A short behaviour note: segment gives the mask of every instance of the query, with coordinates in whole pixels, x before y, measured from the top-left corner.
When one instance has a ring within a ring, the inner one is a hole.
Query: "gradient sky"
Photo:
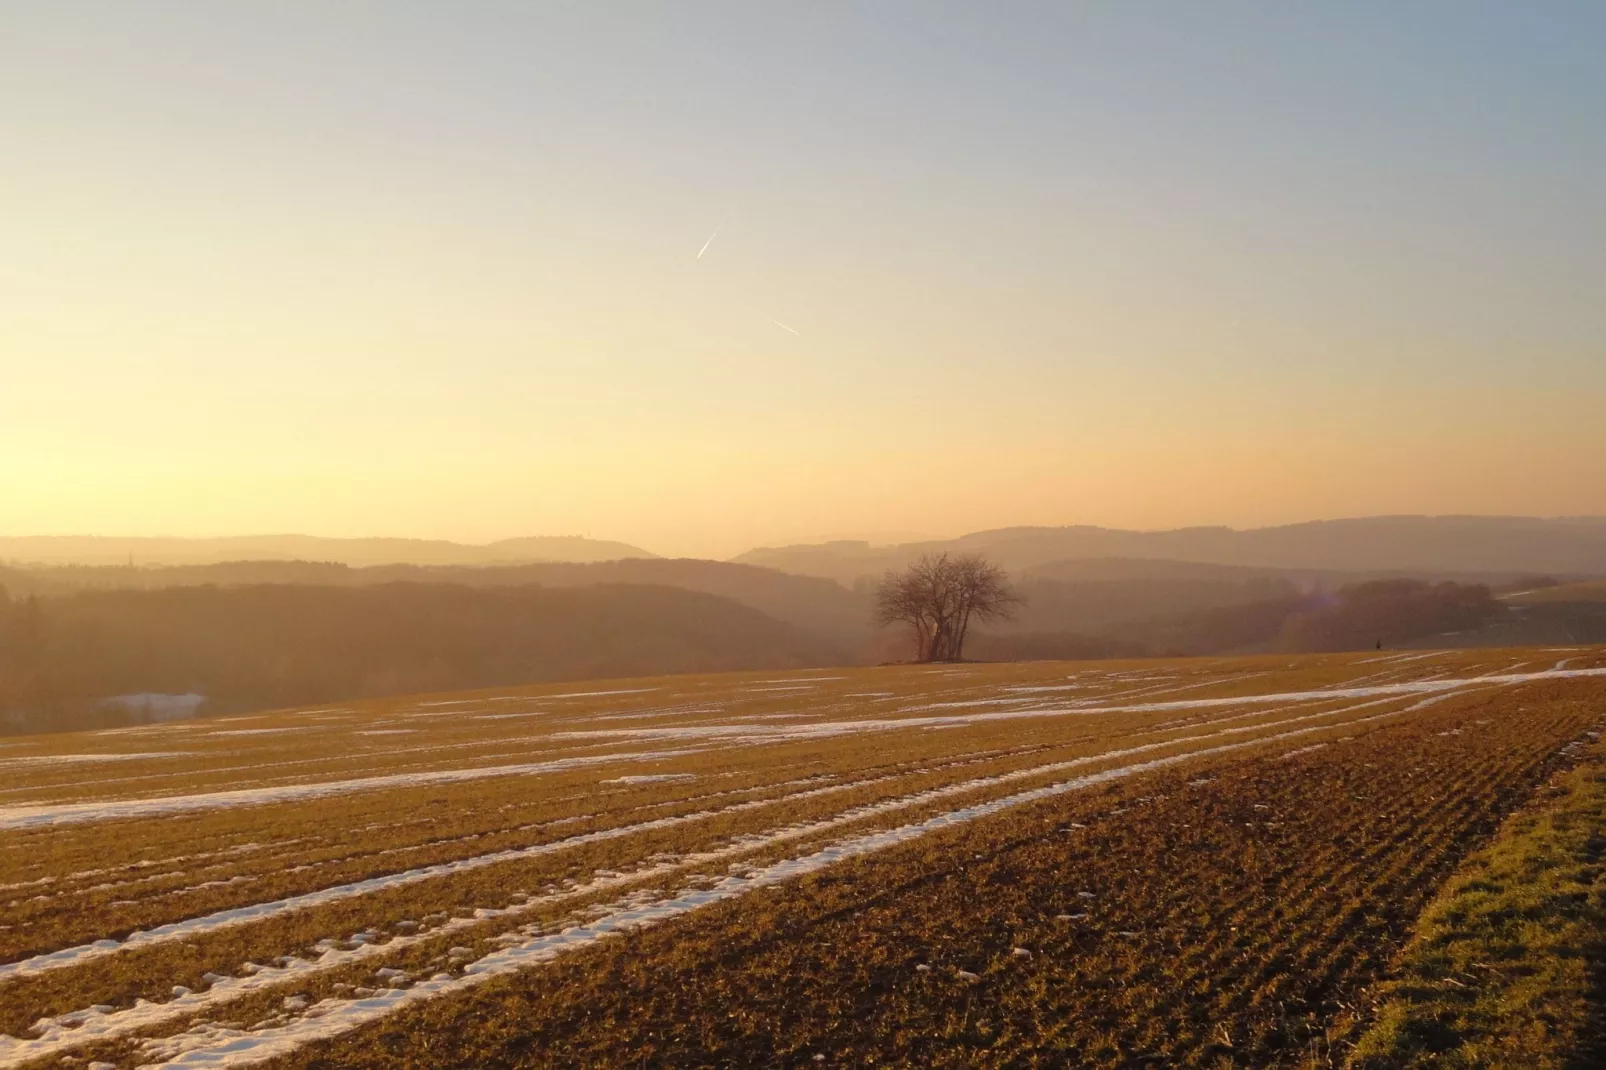
[[[1606,6],[1598,3],[662,3],[50,2],[0,3],[0,533],[413,535],[471,540],[569,532],[629,540],[660,552],[714,555],[832,533],[958,533],[1009,524],[1248,525],[1380,512],[1606,514]]]

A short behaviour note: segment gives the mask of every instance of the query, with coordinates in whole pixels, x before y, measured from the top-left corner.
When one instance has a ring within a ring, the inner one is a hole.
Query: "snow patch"
[[[232,790],[199,794],[137,799],[0,807],[0,829],[29,828],[90,821],[150,816],[304,800],[363,791],[451,783],[496,777],[544,773],[595,765],[680,757],[694,752],[686,750],[617,753],[556,759],[543,762],[375,776],[346,780]]]

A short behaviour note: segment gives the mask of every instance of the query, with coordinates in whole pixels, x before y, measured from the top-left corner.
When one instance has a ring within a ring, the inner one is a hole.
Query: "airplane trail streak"
[[[698,252],[695,259],[700,260],[715,239],[722,228],[726,219],[722,218]]]
[[[799,332],[787,325],[767,315],[763,317],[776,326],[797,336],[801,336]]]

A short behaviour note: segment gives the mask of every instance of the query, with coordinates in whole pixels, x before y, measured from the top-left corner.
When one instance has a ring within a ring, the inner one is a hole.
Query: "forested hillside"
[[[142,693],[205,695],[204,713],[227,712],[387,695],[553,681],[758,668],[797,668],[840,663],[846,655],[829,644],[752,609],[716,596],[658,586],[614,584],[565,588],[397,583],[358,588],[276,585],[89,591],[56,598],[0,599],[0,718],[11,731],[122,723],[127,716],[105,699]]]
[[[491,566],[393,564],[358,567],[338,562],[257,560],[158,567],[119,565],[69,565],[0,570],[0,583],[19,593],[61,593],[122,588],[154,589],[171,586],[281,584],[350,587],[406,582],[494,587],[536,584],[553,587],[593,586],[600,584],[644,584],[666,586],[719,595],[819,634],[862,641],[868,631],[868,597],[829,580],[736,563],[697,559],[627,558],[600,562],[552,562]]]
[[[1379,642],[1391,647],[1430,640],[1448,633],[1471,633],[1510,614],[1485,586],[1406,580],[1388,580],[1349,585],[1336,591],[1300,593],[1290,588],[1269,588],[1260,599],[1249,597],[1256,585],[1201,592],[1189,582],[1180,589],[1194,596],[1212,595],[1210,604],[1180,611],[1108,620],[1091,629],[1053,628],[1056,620],[1076,619],[1078,604],[1073,596],[1059,594],[1068,608],[1059,614],[1041,609],[1023,615],[1013,628],[994,627],[975,639],[974,654],[981,658],[1162,656],[1281,651],[1304,652],[1365,649]],[[1045,583],[1026,588],[1042,597],[1054,588]]]
[[[903,632],[872,627],[868,589],[729,562],[658,559],[494,567],[350,566],[307,562],[242,562],[169,568],[79,567],[0,571],[11,596],[0,601],[0,717],[14,730],[124,723],[132,715],[107,700],[131,694],[202,695],[201,714],[414,692],[659,673],[877,663],[911,657]],[[1483,585],[1401,579],[1319,586],[1320,577],[1185,562],[1058,562],[1015,579],[1025,600],[1014,619],[978,627],[965,654],[980,660],[1065,659],[1349,650],[1374,646],[1465,646],[1584,641],[1606,634],[1601,604],[1507,603]]]

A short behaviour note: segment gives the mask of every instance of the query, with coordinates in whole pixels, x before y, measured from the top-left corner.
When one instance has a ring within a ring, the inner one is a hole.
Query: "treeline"
[[[1157,621],[1232,607],[1286,603],[1298,598],[1302,590],[1286,578],[1254,577],[1239,579],[1203,579],[1188,577],[1139,576],[1130,578],[1065,580],[1028,578],[1016,586],[1025,601],[1017,612],[1013,627],[1020,632],[1062,630],[1096,634],[1115,634],[1123,626],[1134,622]]]
[[[1335,592],[1296,593],[1290,587],[1261,600],[1229,599],[1230,591],[1217,589],[1211,597],[1226,599],[1225,603],[1174,613],[1107,621],[1095,630],[1064,629],[990,633],[976,640],[977,657],[1101,657],[1180,656],[1280,651],[1289,653],[1358,650],[1377,645],[1393,646],[1479,629],[1509,612],[1487,586],[1405,580],[1384,580],[1344,586]]]
[[[112,565],[66,565],[0,569],[0,582],[15,593],[65,594],[77,591],[208,585],[227,587],[275,584],[341,587],[365,587],[402,582],[493,587],[538,585],[552,587],[592,586],[606,584],[661,585],[725,597],[817,633],[862,640],[869,630],[869,597],[826,579],[794,575],[756,566],[700,559],[631,558],[589,563],[550,562],[478,566],[392,564],[360,567],[334,562],[263,560],[155,567]]]
[[[1063,562],[1016,577],[1015,588],[1025,599],[1009,624],[989,624],[973,656],[1022,657],[1059,649],[1068,657],[1221,652],[1243,649],[1318,649],[1404,641],[1465,626],[1434,591],[1484,591],[1476,585],[1387,580],[1318,581],[1336,593],[1313,592],[1309,577],[1177,562],[1093,561]],[[265,561],[151,568],[64,566],[0,571],[0,583],[17,592],[59,596],[75,592],[205,585],[225,587],[271,584],[344,588],[381,586],[399,582],[490,587],[586,587],[621,584],[665,586],[720,596],[795,626],[854,661],[871,663],[908,656],[901,641],[877,636],[872,627],[874,583],[864,582],[849,590],[834,581],[735,563],[690,559],[631,559],[583,564],[555,563],[480,567],[396,565],[354,567],[336,563]],[[1461,608],[1490,605],[1486,593]]]
[[[1487,586],[1450,583],[1431,584],[1413,580],[1384,580],[1344,588],[1329,602],[1298,609],[1280,628],[1280,649],[1313,652],[1361,649],[1374,643],[1389,645],[1480,628],[1491,618],[1506,612]]]
[[[232,712],[396,694],[650,674],[871,663],[909,658],[905,634],[871,629],[870,591],[723,561],[642,561],[472,569],[391,566],[371,568],[280,562],[161,569],[1,570],[0,607],[0,730],[29,731],[122,724],[141,716],[106,700],[129,695],[205,695],[204,712]],[[1012,625],[989,625],[971,636],[965,656],[985,660],[1167,656],[1340,650],[1427,643],[1588,641],[1606,638],[1603,606],[1528,606],[1513,614],[1482,585],[1395,580],[1350,584],[1330,593],[1304,591],[1281,577],[1131,576],[1089,580],[1026,579],[1018,588],[1028,598]],[[191,584],[150,589],[98,586],[153,578]],[[195,582],[220,575],[242,582],[238,587]]]
[[[87,591],[59,597],[0,598],[0,721],[9,731],[35,731],[124,723],[133,715],[105,701],[115,696],[144,693],[205,695],[207,712],[232,712],[399,694],[667,673],[809,667],[841,663],[848,656],[831,644],[730,599],[669,587],[614,584],[564,588],[398,583],[359,587],[276,585]]]

